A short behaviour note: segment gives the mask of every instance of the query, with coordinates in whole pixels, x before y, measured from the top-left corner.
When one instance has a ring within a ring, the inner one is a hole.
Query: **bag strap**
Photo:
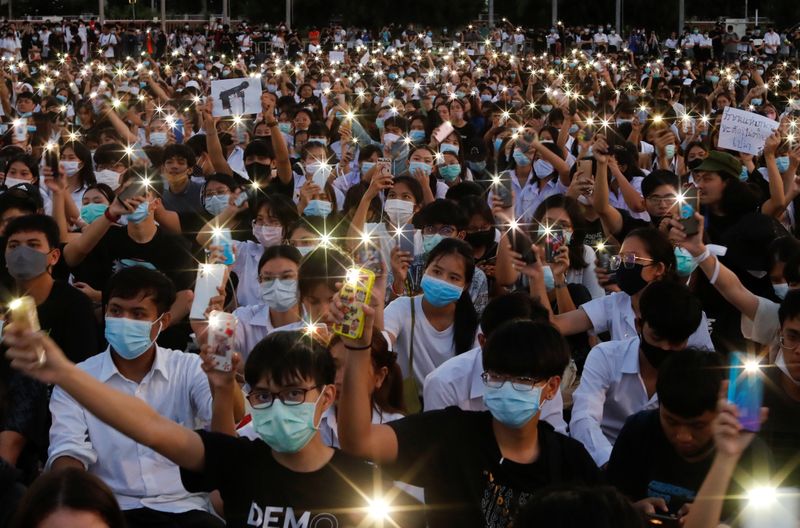
[[[410,301],[411,311],[411,333],[410,340],[409,363],[409,376],[413,378],[414,374],[413,369],[414,343],[415,327],[415,297],[409,297]]]

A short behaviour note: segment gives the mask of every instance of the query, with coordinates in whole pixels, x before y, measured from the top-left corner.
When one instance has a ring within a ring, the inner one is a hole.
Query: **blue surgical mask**
[[[698,264],[696,260],[685,248],[679,247],[674,247],[674,254],[676,261],[676,271],[680,277],[688,277],[697,268]]]
[[[442,154],[445,153],[450,152],[457,155],[459,151],[459,149],[458,145],[455,145],[447,143],[442,143],[439,149]]]
[[[279,131],[285,134],[291,134],[292,128],[292,124],[289,122],[279,122],[278,125]]]
[[[742,166],[739,177],[741,181],[747,181],[749,177],[749,172],[746,166]]]
[[[548,177],[553,173],[554,169],[552,164],[542,159],[539,159],[534,162],[534,171],[537,177],[541,179]]]
[[[773,284],[773,288],[776,296],[781,300],[785,299],[785,298],[789,291],[789,285],[786,283],[781,283],[777,284]]]
[[[310,200],[303,212],[304,215],[310,217],[326,217],[332,213],[332,205],[330,201],[314,199],[316,200]]]
[[[502,146],[503,140],[502,138],[496,138],[494,141],[494,146],[495,152],[499,152]]]
[[[546,104],[547,105],[542,105],[541,108],[542,112],[546,113],[550,113],[552,111],[553,107],[552,105]]]
[[[260,296],[263,302],[268,306],[278,312],[286,312],[298,303],[297,289],[298,283],[296,279],[272,279],[264,281],[260,285]]]
[[[134,211],[127,216],[128,220],[134,224],[138,224],[144,221],[148,217],[149,211],[149,202],[145,201],[140,204]]]
[[[409,166],[409,171],[412,177],[417,170],[421,170],[426,176],[430,175],[432,171],[432,165],[422,162],[414,161],[410,161]]]
[[[297,246],[296,249],[298,250],[301,255],[301,257],[304,257],[310,253],[314,250],[314,246]]]
[[[577,124],[572,124],[569,129],[569,134],[572,135],[576,134],[578,132],[579,128]]]
[[[490,94],[481,94],[480,96],[480,100],[483,102],[491,102],[492,98],[492,95]]]
[[[527,156],[526,154],[520,151],[515,149],[513,152],[513,158],[517,165],[522,167],[526,167],[531,164],[531,160]]]
[[[711,75],[710,77],[709,75],[709,79],[713,84],[717,84],[719,82],[720,78],[718,75]]]
[[[307,144],[315,143],[320,145],[327,146],[328,142],[326,138],[320,137],[311,137],[307,139]]]
[[[105,316],[105,337],[108,343],[119,356],[127,360],[132,360],[138,358],[148,350],[156,340],[150,337],[152,327],[157,321],[159,324],[159,335],[162,329],[162,324],[157,320],[153,322]]]
[[[165,146],[168,140],[167,132],[152,132],[150,135],[150,143],[154,146]]]
[[[433,250],[444,238],[443,236],[437,233],[433,235],[423,235],[423,249],[426,254]]]
[[[476,162],[472,161],[468,161],[469,170],[476,174],[480,174],[484,172],[486,168],[486,161],[478,161]]]
[[[665,155],[668,160],[672,160],[673,159],[675,155],[676,149],[674,144],[669,144],[665,146]]]
[[[361,175],[365,175],[375,166],[375,162],[363,161],[361,165]]]
[[[380,130],[382,130],[384,127],[384,118],[380,117],[377,117],[375,121],[376,127]]]
[[[433,306],[439,308],[455,302],[461,297],[464,289],[445,281],[425,274],[421,281],[421,287],[423,291],[424,299]]]
[[[754,107],[762,106],[761,105],[763,101],[762,98],[752,98],[750,102]]]
[[[776,158],[776,162],[778,170],[782,174],[787,171],[789,167],[790,161],[788,156],[781,156]]]
[[[555,281],[554,276],[552,270],[550,266],[543,266],[543,276],[546,289],[548,292],[553,290],[555,287]]]
[[[413,143],[420,143],[424,142],[426,135],[424,130],[415,129],[409,131],[409,137]]]
[[[519,429],[531,420],[540,411],[542,387],[534,387],[529,391],[519,391],[513,388],[512,383],[507,381],[499,388],[484,387],[484,401],[492,416],[500,423],[510,428]]]
[[[222,195],[217,195],[206,197],[204,200],[204,206],[206,210],[213,216],[217,216],[223,212],[227,207],[229,203],[229,197],[226,193]]]
[[[90,224],[100,217],[103,216],[108,207],[107,205],[94,203],[85,205],[81,209],[80,215],[81,219],[88,224]]]
[[[265,409],[252,409],[251,414],[255,431],[264,442],[277,452],[284,453],[296,453],[306,446],[316,433],[319,427],[314,422],[317,402],[307,402],[296,405],[287,405],[277,399],[271,406]]]
[[[446,182],[452,182],[456,180],[459,176],[461,172],[461,166],[457,164],[450,164],[448,165],[444,165],[439,167],[439,173]]]

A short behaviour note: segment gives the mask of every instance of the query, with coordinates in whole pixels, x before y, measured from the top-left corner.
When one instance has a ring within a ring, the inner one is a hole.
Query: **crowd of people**
[[[638,29],[623,39],[608,28],[551,29],[536,50],[522,27],[464,28],[436,47],[428,30],[391,27],[374,33],[330,27],[303,38],[275,26],[267,53],[252,43],[262,29],[220,27],[171,31],[76,22],[5,27],[0,66],[0,296],[7,311],[2,328],[5,359],[0,362],[0,527],[439,526],[527,527],[546,523],[561,526],[710,528],[744,521],[754,502],[785,504],[779,490],[800,486],[797,445],[800,441],[800,176],[800,71],[788,36],[753,38],[720,26],[718,40],[695,29],[660,44]],[[736,108],[775,123],[755,154],[721,148],[722,118]],[[261,79],[260,112],[232,115],[211,89],[215,80]],[[728,396],[729,363],[742,354],[750,359],[751,399],[763,414],[748,421]]]

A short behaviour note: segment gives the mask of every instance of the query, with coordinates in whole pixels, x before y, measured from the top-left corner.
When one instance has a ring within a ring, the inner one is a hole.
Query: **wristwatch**
[[[267,122],[266,123],[267,126],[271,128],[276,126],[278,125],[278,121],[276,119],[275,121]]]

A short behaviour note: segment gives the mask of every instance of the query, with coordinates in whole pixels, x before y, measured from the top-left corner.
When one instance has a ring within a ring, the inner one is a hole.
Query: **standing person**
[[[98,39],[98,44],[102,51],[104,57],[109,58],[114,58],[118,41],[115,28],[109,24],[103,26],[102,31]]]

